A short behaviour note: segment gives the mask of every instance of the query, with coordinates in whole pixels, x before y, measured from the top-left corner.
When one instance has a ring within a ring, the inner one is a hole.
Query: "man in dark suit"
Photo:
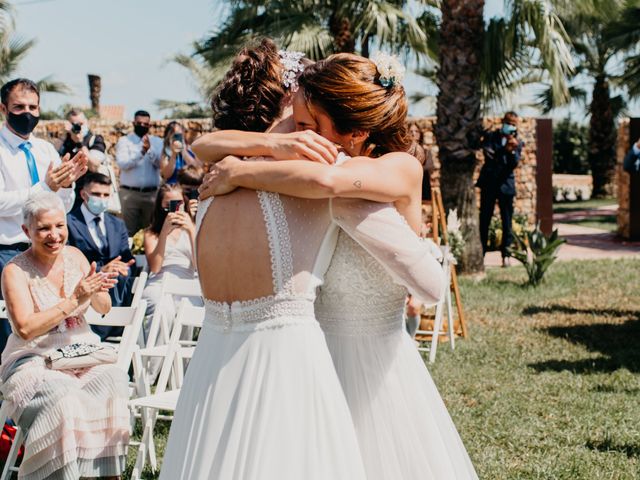
[[[135,261],[129,247],[127,228],[122,220],[106,212],[107,207],[111,193],[111,179],[103,174],[89,171],[84,177],[84,184],[80,194],[83,200],[81,205],[75,208],[69,213],[67,218],[69,235],[68,243],[82,251],[89,262],[95,261],[99,271],[108,272],[115,272],[119,274],[118,283],[110,292],[113,306],[124,306],[130,304],[132,280],[131,269]],[[118,336],[123,328],[118,328],[99,326],[92,326],[93,330],[103,339],[109,336]]]
[[[505,114],[501,128],[487,133],[484,136],[482,144],[485,162],[481,170],[477,185],[481,190],[480,221],[480,232],[483,249],[483,253],[487,253],[488,233],[496,202],[498,202],[502,225],[502,239],[501,250],[503,267],[509,266],[509,253],[508,249],[512,241],[512,220],[514,208],[514,200],[516,193],[514,171],[520,159],[524,143],[517,139],[519,115],[510,111]]]

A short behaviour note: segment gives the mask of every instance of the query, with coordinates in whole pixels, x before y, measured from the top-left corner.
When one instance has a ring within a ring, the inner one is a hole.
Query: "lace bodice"
[[[395,283],[382,265],[344,232],[340,232],[335,252],[316,301],[315,308],[317,318],[326,333],[351,335],[381,334],[396,331],[401,328],[403,308],[407,292],[406,288]]]
[[[403,309],[407,290],[426,303],[435,303],[441,296],[444,283],[442,268],[434,256],[430,245],[419,239],[393,205],[353,199],[335,199],[331,201],[332,218],[341,229],[335,252],[316,303],[316,315],[325,333],[347,335],[383,334],[401,330]]]
[[[313,302],[318,281],[313,273],[318,256],[321,252],[322,241],[331,224],[328,213],[327,202],[296,199],[267,192],[256,192],[262,214],[268,241],[273,294],[245,301],[221,302],[205,298],[206,318],[209,325],[226,332],[273,328],[314,320]],[[196,229],[200,227],[212,200],[199,204]],[[246,258],[247,263],[260,259]]]

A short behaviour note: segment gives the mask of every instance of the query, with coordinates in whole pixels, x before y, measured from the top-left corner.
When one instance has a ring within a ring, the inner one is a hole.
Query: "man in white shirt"
[[[157,191],[160,181],[160,164],[163,146],[163,140],[157,136],[149,135],[150,117],[148,112],[139,109],[134,115],[134,132],[120,138],[116,146],[116,162],[120,169],[120,194],[122,213],[129,235],[133,236],[137,231],[150,225]]]
[[[70,160],[68,154],[61,160],[53,145],[46,141],[33,136],[32,132],[39,120],[39,90],[35,83],[28,79],[21,78],[10,81],[0,88],[0,111],[7,120],[0,130],[0,275],[5,265],[16,255],[29,247],[28,240],[22,229],[23,220],[21,210],[29,195],[42,191],[54,191],[59,195],[68,210],[72,207],[74,199],[73,182],[87,171],[87,158],[83,152],[77,154]],[[7,321],[3,320],[0,324],[0,351],[4,348],[10,329]]]

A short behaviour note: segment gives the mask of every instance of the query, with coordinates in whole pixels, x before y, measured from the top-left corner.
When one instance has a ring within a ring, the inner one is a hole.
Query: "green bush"
[[[590,168],[587,160],[588,150],[588,128],[573,121],[569,118],[567,118],[554,125],[553,132],[553,172],[567,174],[588,174]]]
[[[511,256],[524,265],[529,278],[528,284],[532,286],[536,286],[540,284],[547,270],[557,257],[556,253],[559,248],[566,240],[559,238],[557,229],[553,231],[551,235],[547,237],[540,229],[540,223],[538,222],[534,229],[525,231],[524,235],[514,233],[514,238],[515,248],[509,248]]]

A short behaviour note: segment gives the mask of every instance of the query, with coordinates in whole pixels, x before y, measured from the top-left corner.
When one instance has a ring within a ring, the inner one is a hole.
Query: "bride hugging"
[[[363,109],[346,119],[354,128],[340,127],[341,145],[353,156],[372,149],[379,159],[352,158],[336,168],[309,162],[236,162],[227,158],[220,169],[250,165],[262,171],[226,175],[229,180],[211,184],[215,194],[232,190],[240,176],[247,180],[246,188],[201,204],[197,259],[207,311],[205,324],[185,379],[169,439],[161,478],[298,479],[412,478],[413,462],[428,463],[420,478],[431,473],[439,478],[475,478],[471,464],[432,382],[407,337],[398,336],[405,290],[393,282],[403,284],[424,301],[435,302],[443,289],[442,269],[410,228],[420,218],[411,211],[420,198],[412,193],[415,174],[419,185],[421,170],[415,159],[400,151],[405,149],[406,100],[401,86],[385,87],[372,62],[353,56],[336,56],[311,69],[373,94],[374,102],[361,97]],[[317,122],[312,128],[339,127],[326,115],[321,119],[310,97],[306,73],[299,80],[303,88],[291,98],[297,86],[291,75],[292,59],[285,54],[279,56],[272,42],[265,40],[257,47],[244,49],[237,57],[214,102],[216,127],[271,133],[272,137],[233,130],[202,139],[198,156],[212,162],[229,153],[245,155],[275,155],[281,158],[297,148],[329,160],[336,153],[333,144],[315,134],[304,134],[304,147],[279,133],[291,128],[287,105],[293,99],[296,123]],[[315,293],[325,275],[323,320],[327,341],[314,315]],[[385,336],[386,351],[368,367],[377,370],[368,386],[364,362],[371,360],[379,336]],[[386,164],[397,181],[373,181],[372,172],[382,168]],[[425,383],[417,401],[408,398],[407,376],[412,383]],[[440,469],[426,446],[441,454],[452,448]],[[353,283],[336,296],[346,270]],[[380,294],[386,309],[370,303]],[[341,359],[339,349],[357,347]],[[396,381],[397,369],[409,369]],[[339,174],[319,173],[316,166]],[[399,416],[382,409],[390,407],[398,410]],[[403,208],[407,223],[394,207]],[[413,430],[436,429],[423,435]],[[389,467],[376,473],[379,462]],[[355,199],[361,197],[397,205]],[[336,193],[345,198],[323,199]],[[401,392],[387,392],[387,388],[402,388]],[[372,455],[384,455],[371,464]],[[334,351],[332,361],[326,342]],[[390,421],[406,422],[395,427]],[[409,435],[407,444],[400,435]]]

